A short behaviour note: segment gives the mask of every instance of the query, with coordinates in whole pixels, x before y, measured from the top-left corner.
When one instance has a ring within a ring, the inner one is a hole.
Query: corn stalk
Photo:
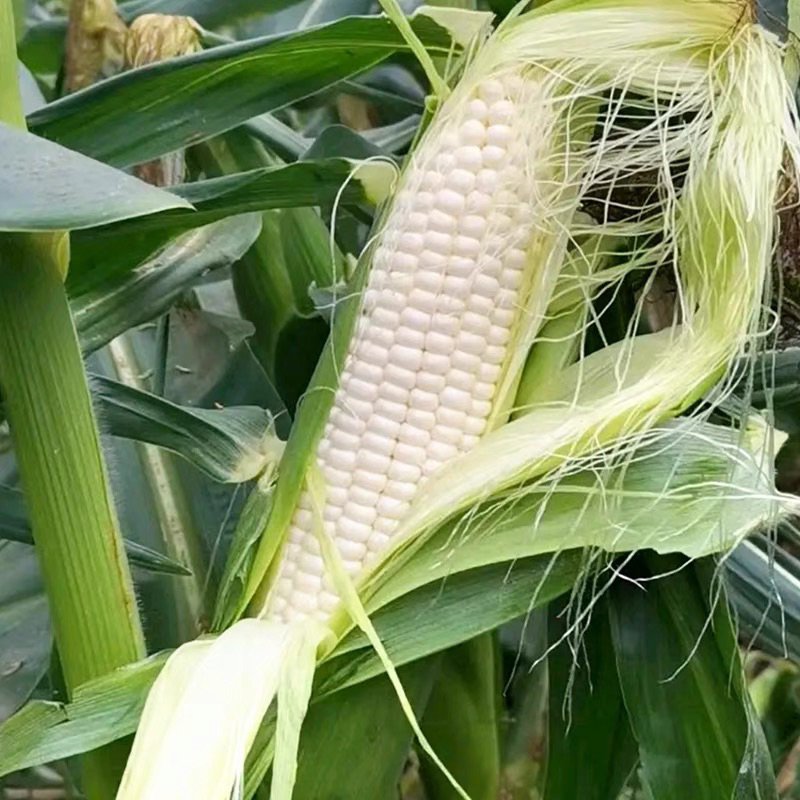
[[[87,681],[144,656],[145,650],[132,584],[115,513],[80,349],[71,316],[63,281],[68,255],[67,233],[55,232],[42,234],[10,233],[0,234],[0,380],[22,482],[29,503],[33,534],[52,614],[54,631],[68,694]],[[17,85],[14,33],[11,0],[2,0],[0,11],[0,116],[4,123],[25,127]],[[86,795],[92,798],[109,798],[117,784],[127,747],[118,743],[95,753],[84,761]]]

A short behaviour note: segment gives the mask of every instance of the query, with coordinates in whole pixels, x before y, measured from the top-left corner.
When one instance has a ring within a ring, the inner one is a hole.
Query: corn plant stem
[[[51,612],[53,628],[68,694],[85,682],[146,655],[134,592],[112,501],[81,353],[62,278],[66,252],[63,232],[44,233],[0,233],[0,383],[23,488],[29,504],[33,536]],[[25,128],[18,86],[12,0],[0,0],[0,121]],[[107,800],[114,795],[125,762],[127,747],[119,741],[84,758],[84,791],[90,800]]]
[[[158,519],[165,545],[171,557],[189,566],[192,575],[173,582],[173,590],[178,633],[182,641],[194,638],[200,633],[201,622],[207,617],[204,601],[203,581],[208,567],[200,542],[201,538],[191,514],[190,505],[176,469],[173,455],[156,446],[137,443],[136,449]],[[109,344],[108,351],[118,378],[123,384],[143,391],[147,389],[129,334],[123,334]]]
[[[111,500],[83,365],[58,265],[53,262],[51,249],[29,234],[0,234],[0,379],[23,487],[29,503],[34,539],[52,615],[55,637],[69,694],[82,683],[144,656],[145,652],[132,585]],[[93,783],[109,785],[118,778],[116,766],[104,757],[105,770],[114,770],[106,779],[94,774]],[[96,798],[113,796],[113,792],[103,794],[98,787]]]

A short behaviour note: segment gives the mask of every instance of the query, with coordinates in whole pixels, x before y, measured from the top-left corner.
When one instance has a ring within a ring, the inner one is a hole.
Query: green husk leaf
[[[681,552],[694,558],[713,552],[729,550],[760,525],[770,525],[781,512],[782,500],[773,487],[771,470],[764,460],[764,431],[756,424],[747,450],[738,431],[687,418],[668,423],[661,431],[654,431],[650,441],[641,441],[630,464],[625,458],[610,467],[598,456],[597,469],[560,479],[541,487],[540,491],[490,501],[464,517],[445,524],[429,537],[423,537],[407,559],[401,550],[365,581],[362,590],[369,610],[401,596],[420,585],[464,569],[578,547],[598,548],[607,552],[625,552],[648,548],[661,553]]]
[[[262,719],[277,692],[279,698],[273,793],[278,800],[287,800],[291,795],[300,729],[308,701],[318,645],[328,631],[313,623],[291,629],[279,624],[249,619],[240,621],[216,638],[187,643],[173,653],[151,690],[152,698],[146,705],[117,798],[184,797],[228,798],[240,779],[239,771]],[[186,748],[185,733],[187,729],[194,731],[191,748]],[[207,702],[211,692],[216,700]]]
[[[679,424],[674,424],[672,448],[655,448],[650,457],[638,459],[617,473],[622,484],[614,492],[610,508],[604,508],[595,491],[589,494],[596,502],[585,504],[586,488],[594,486],[595,475],[573,479],[578,492],[567,491],[550,499],[537,525],[533,525],[541,498],[507,514],[497,511],[491,522],[454,542],[452,523],[446,526],[394,575],[390,573],[366,602],[371,620],[393,664],[398,666],[465,641],[568,591],[582,572],[596,560],[577,550],[565,549],[572,542],[625,548],[621,542],[615,543],[616,519],[635,520],[632,538],[657,520],[656,538],[667,548],[674,534],[676,549],[692,544],[699,549],[720,534],[719,519],[734,527],[738,536],[762,523],[773,512],[774,498],[757,493],[742,502],[736,499],[739,486],[749,493],[764,480],[756,459],[735,448],[736,432],[704,424],[703,435],[692,436]],[[363,632],[350,631],[317,669],[314,694],[316,699],[383,673],[383,666]],[[109,723],[112,713],[105,721],[81,715],[82,735],[100,743],[132,731],[135,720],[118,727]],[[56,722],[53,718],[39,720],[36,734],[47,744],[44,761],[81,751],[58,748],[61,738],[50,729]],[[15,761],[0,761],[11,770],[36,762],[20,760],[19,750]],[[728,501],[719,494],[719,477],[732,487]],[[544,550],[557,550],[557,554],[529,555],[539,550],[539,536]],[[737,485],[730,479],[732,463],[739,469]],[[6,729],[0,726],[0,741]]]

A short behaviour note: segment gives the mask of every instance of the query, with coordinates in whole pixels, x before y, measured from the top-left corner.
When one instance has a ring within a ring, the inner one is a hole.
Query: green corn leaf
[[[496,800],[499,792],[500,758],[500,694],[502,686],[498,646],[495,635],[485,634],[446,651],[440,657],[439,674],[421,720],[422,729],[435,751],[473,800]],[[428,800],[447,800],[457,797],[452,787],[442,774],[425,756],[421,755],[421,771]]]
[[[180,455],[214,479],[223,482],[242,482],[254,478],[279,457],[282,446],[273,432],[273,417],[266,410],[255,407],[235,407],[224,409],[193,409],[177,405],[157,396],[100,376],[94,376],[92,381],[94,393],[99,401],[99,416],[113,434],[162,447]]]
[[[395,123],[370,129],[363,132],[363,138],[383,151],[394,153],[404,149],[412,142],[421,121],[421,116],[417,114],[412,114]]]
[[[371,619],[393,663],[399,666],[466,641],[523,615],[570,590],[587,564],[580,551],[567,551],[557,557],[541,556],[520,559],[455,573],[443,581],[432,581],[371,613]],[[317,693],[323,695],[381,674],[384,668],[362,633],[352,633],[343,640],[328,660],[321,664],[317,673]]]
[[[22,492],[0,484],[0,538],[32,546],[33,542]],[[138,567],[152,573],[160,573],[174,575],[188,575],[189,573],[185,566],[150,548],[127,538],[124,543],[127,555],[132,566]]]
[[[616,800],[638,759],[638,750],[631,731],[621,692],[605,601],[601,601],[588,624],[581,627],[580,644],[576,649],[577,636],[568,632],[568,625],[575,621],[560,599],[551,605],[548,623],[550,646],[557,645],[548,657],[549,693],[548,721],[549,725],[545,796],[549,800]]]
[[[795,662],[800,662],[800,562],[782,547],[761,537],[742,543],[725,562],[725,575],[729,598],[736,622],[747,643],[778,658],[788,657]]]
[[[72,313],[84,354],[95,351],[125,331],[159,316],[170,308],[183,292],[208,273],[229,266],[240,258],[257,238],[261,227],[260,215],[246,214],[212,223],[178,236],[157,253],[127,272],[120,271],[126,264],[126,259],[103,259],[73,275],[69,283]]]
[[[379,146],[364,136],[343,125],[335,124],[327,127],[320,133],[302,156],[309,159],[319,159],[341,157],[360,159],[366,159],[378,156],[386,156]]]
[[[4,775],[34,765],[47,763],[69,755],[89,751],[135,731],[149,690],[166,661],[166,656],[161,654],[113,672],[77,688],[70,703],[66,704],[44,701],[32,701],[0,727],[0,774]]]
[[[221,618],[219,609],[235,607],[239,604],[259,541],[264,519],[270,509],[272,484],[275,476],[267,472],[256,482],[239,517],[230,550],[217,594],[217,610],[212,627],[216,630],[221,630],[230,620]]]
[[[11,542],[0,542],[0,722],[4,721],[26,701],[46,671],[50,659],[51,637],[47,601],[42,589],[36,556],[32,548],[21,546]]]
[[[387,164],[363,164],[342,159],[333,159],[319,162],[299,162],[284,166],[263,168],[179,186],[172,189],[175,194],[196,204],[197,212],[192,211],[155,215],[140,224],[111,225],[85,234],[74,234],[72,244],[72,280],[79,283],[86,280],[86,274],[102,264],[111,250],[119,254],[114,270],[121,272],[136,266],[171,239],[184,231],[237,214],[271,209],[332,204],[338,198],[342,204],[374,203],[382,199],[393,181],[393,171]]]
[[[256,140],[261,142],[271,151],[280,157],[292,161],[301,158],[311,144],[311,140],[302,135],[271,114],[263,114],[246,121],[238,130],[244,131]]]
[[[331,241],[328,229],[318,213],[311,208],[284,208],[263,213],[262,230],[258,240],[233,269],[233,283],[241,313],[253,324],[255,331],[250,343],[254,353],[275,384],[290,412],[306,388],[328,334],[328,324],[316,315],[315,303],[310,294],[313,284],[318,288],[331,286],[343,272],[342,255]],[[198,156],[207,174],[214,175],[275,165],[277,159],[242,131],[235,131],[218,138],[199,150]]]
[[[164,210],[178,208],[191,209],[190,202],[162,190],[151,186],[106,165],[59,145],[0,122],[0,163],[4,164],[0,178],[0,231],[52,231],[87,228]]]
[[[393,627],[396,635],[391,640],[391,653],[398,658],[398,665],[413,661],[471,637],[484,625],[489,629],[521,613],[531,605],[531,595],[539,589],[537,602],[543,603],[568,590],[578,575],[581,558],[564,555],[553,569],[546,558],[524,560],[513,572],[509,581],[509,565],[488,569],[482,582],[473,574],[471,582],[451,581],[456,592],[449,591],[446,607],[432,607],[432,601],[443,592],[438,584],[412,596],[405,610],[414,620],[407,618],[402,609],[392,617],[385,614],[380,623],[388,646],[388,624]],[[38,701],[29,704],[0,728],[0,776],[31,766],[75,755],[132,733],[136,728],[149,689],[166,661],[168,653],[164,653],[81,687],[70,704],[57,704]],[[381,663],[372,664],[359,653],[357,659],[350,654],[350,665],[336,664],[337,670],[317,670],[314,695],[317,699],[381,674]],[[417,614],[430,613],[431,626],[419,626]],[[457,628],[450,641],[443,642],[440,633]],[[493,599],[494,618],[485,612],[488,597]],[[482,617],[470,625],[471,615],[483,609]],[[507,588],[510,582],[516,590],[512,597]],[[538,585],[544,575],[548,586]],[[493,598],[501,596],[503,601],[496,603]]]
[[[347,93],[362,98],[379,107],[385,112],[397,114],[422,114],[425,110],[425,90],[407,73],[401,73],[404,80],[400,81],[395,80],[398,76],[396,72],[381,74],[377,71],[366,76],[362,79],[343,81],[338,88]]]
[[[377,16],[348,18],[298,32],[230,44],[179,59],[126,72],[49,105],[29,116],[29,128],[38,134],[116,166],[127,166],[155,158],[229,129],[257,115],[284,107],[378,64],[398,52],[407,51],[407,44],[389,20]],[[455,46],[447,32],[426,16],[414,20],[414,29],[432,54],[449,55]]]
[[[610,621],[622,692],[633,732],[638,744],[644,778],[654,800],[672,800],[676,798],[776,798],[772,768],[764,736],[744,688],[737,644],[720,587],[713,582],[714,562],[687,563],[678,556],[659,556],[644,553],[628,566],[626,573],[630,580],[618,581],[610,588]]]
[[[332,244],[328,228],[316,211],[309,208],[288,209],[280,214],[280,221],[282,252],[287,265],[288,276],[292,284],[296,310],[303,315],[315,315],[314,303],[309,293],[311,286],[319,289],[331,287],[344,278],[344,260],[336,245]]]

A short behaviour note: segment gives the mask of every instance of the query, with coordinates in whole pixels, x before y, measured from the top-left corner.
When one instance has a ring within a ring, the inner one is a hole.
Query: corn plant
[[[250,2],[72,0],[67,7],[0,0],[0,385],[4,448],[0,468],[0,788],[11,798],[29,789],[95,800],[373,798],[597,800],[795,796],[798,723],[789,709],[798,653],[797,569],[792,556],[797,501],[791,481],[797,354],[791,347],[792,209],[800,157],[789,17],[739,0],[548,0],[544,2]]]

